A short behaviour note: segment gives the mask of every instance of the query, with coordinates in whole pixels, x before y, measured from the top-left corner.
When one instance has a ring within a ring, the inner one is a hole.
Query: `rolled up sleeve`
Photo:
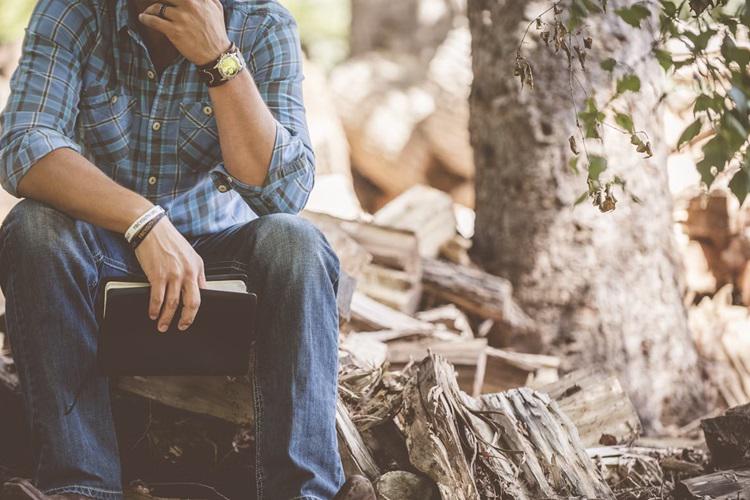
[[[40,160],[51,152],[61,148],[69,148],[80,153],[81,149],[74,139],[80,88],[80,58],[76,53],[83,48],[75,37],[75,28],[65,23],[80,17],[70,3],[57,0],[41,0],[37,6],[25,36],[21,60],[11,79],[11,94],[0,119],[0,185],[13,196],[18,196],[18,184],[25,174]]]
[[[314,183],[315,159],[309,135],[302,94],[303,71],[301,49],[296,24],[290,16],[282,21],[272,16],[264,29],[260,33],[248,59],[255,82],[264,101],[277,121],[275,143],[267,176],[262,186],[248,185],[229,175],[222,163],[214,170],[226,178],[232,188],[239,193],[254,212],[259,216],[274,213],[297,213],[304,208]]]

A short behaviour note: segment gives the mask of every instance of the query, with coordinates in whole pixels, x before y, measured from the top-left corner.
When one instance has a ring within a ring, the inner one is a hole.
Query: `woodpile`
[[[474,205],[474,164],[468,129],[469,114],[468,97],[472,80],[470,45],[470,35],[466,21],[459,8],[444,12],[452,12],[451,20],[443,25],[451,28],[429,32],[438,38],[426,46],[430,50],[396,50],[393,46],[400,39],[394,38],[388,43],[362,42],[352,58],[336,67],[331,75],[330,84],[350,147],[353,172],[367,181],[372,189],[358,191],[365,207],[373,211],[411,187],[420,184],[430,185],[450,194],[455,201],[470,207]],[[354,22],[378,23],[371,17],[358,17],[354,11]],[[361,2],[360,10],[374,9],[377,2]],[[407,39],[413,40],[413,32],[407,32]],[[365,30],[359,30],[356,36],[364,36]]]
[[[690,326],[698,352],[703,359],[706,373],[727,408],[750,402],[750,338],[746,335],[750,328],[750,316],[747,309],[750,303],[750,208],[746,203],[741,209],[732,195],[721,190],[715,190],[707,194],[691,192],[677,200],[675,218],[678,223],[678,241],[681,247],[686,271],[686,299]]]
[[[688,448],[650,447],[638,441],[642,423],[616,375],[602,368],[590,367],[558,377],[559,358],[498,348],[486,334],[497,325],[516,335],[532,335],[536,324],[515,301],[511,284],[474,266],[464,251],[445,251],[457,238],[457,220],[452,200],[435,189],[420,185],[404,192],[371,217],[345,218],[310,212],[303,214],[323,231],[341,259],[342,283],[338,302],[341,319],[339,390],[336,421],[341,455],[347,474],[362,474],[372,479],[382,499],[417,500],[429,499],[646,498],[660,489],[685,488],[702,491],[687,478],[706,473],[705,456]],[[137,446],[124,447],[125,456],[145,446],[147,455],[124,459],[135,480],[166,464],[194,474],[223,491],[245,492],[252,487],[231,474],[252,466],[253,431],[252,386],[248,377],[123,377],[116,381],[116,398],[130,425],[140,421],[144,427],[129,432]],[[747,417],[728,413],[720,422],[733,421],[723,434],[714,432],[718,425],[703,422],[708,441],[739,446]],[[0,396],[7,394],[17,412],[21,404],[11,358],[6,352],[0,359]],[[161,490],[138,483],[141,499]]]

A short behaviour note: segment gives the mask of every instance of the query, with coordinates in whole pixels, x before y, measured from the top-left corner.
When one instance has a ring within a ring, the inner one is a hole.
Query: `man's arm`
[[[231,185],[258,215],[281,212],[297,213],[305,206],[314,180],[314,157],[307,128],[302,93],[302,60],[300,44],[295,22],[289,15],[281,19],[269,15],[267,22],[259,27],[252,53],[253,75],[247,69],[227,83],[209,89],[217,123],[223,160],[219,170],[232,176]],[[145,25],[165,34],[180,52],[194,64],[202,65],[214,60],[229,47],[230,43],[225,30],[222,7],[219,0],[172,0],[165,19],[158,17],[161,5],[155,4],[146,9],[140,18]]]
[[[152,206],[148,200],[113,181],[81,155],[79,146],[73,140],[81,86],[81,57],[90,51],[92,17],[82,2],[69,2],[62,0],[41,0],[34,11],[24,43],[23,56],[11,82],[12,93],[2,116],[0,142],[0,182],[11,194],[29,197],[46,203],[69,215],[123,234],[131,223]],[[198,286],[204,281],[202,260],[170,223],[166,221],[159,223],[138,248],[136,255],[152,286],[152,299],[149,313],[154,320],[161,310],[159,325],[165,330],[171,320],[178,303],[181,291],[185,294],[183,315],[180,324],[184,327],[192,322],[199,304]]]

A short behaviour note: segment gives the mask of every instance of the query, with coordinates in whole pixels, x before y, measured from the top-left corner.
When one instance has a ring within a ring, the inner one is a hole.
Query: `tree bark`
[[[523,49],[534,70],[535,90],[523,89],[512,71],[517,48],[530,20],[551,6],[551,1],[470,0],[468,8],[472,37],[474,81],[470,99],[472,144],[475,152],[477,213],[473,255],[488,271],[510,279],[521,306],[540,326],[540,350],[563,358],[566,370],[601,362],[617,370],[645,424],[652,429],[669,420],[684,421],[702,413],[706,401],[697,356],[689,334],[681,290],[680,261],[672,239],[671,200],[667,184],[664,149],[656,109],[659,97],[660,69],[649,60],[651,33],[629,28],[611,13],[587,21],[594,41],[585,79],[602,103],[610,94],[613,78],[599,67],[599,61],[612,56],[620,63],[614,75],[627,65],[635,68],[644,83],[641,92],[620,105],[632,113],[637,128],[647,127],[655,156],[647,161],[630,146],[628,137],[611,130],[601,130],[610,167],[601,177],[621,176],[642,203],[622,199],[614,212],[602,213],[588,203],[574,207],[575,199],[586,190],[586,178],[570,171],[568,137],[577,134],[571,96],[581,110],[584,96],[572,93],[565,53],[556,54],[543,43],[532,25]],[[593,153],[602,144],[588,146]]]

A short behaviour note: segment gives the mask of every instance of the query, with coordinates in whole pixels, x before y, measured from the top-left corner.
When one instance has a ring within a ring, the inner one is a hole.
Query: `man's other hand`
[[[200,306],[200,289],[206,286],[203,260],[188,242],[171,223],[168,218],[163,217],[153,228],[136,249],[135,254],[151,285],[151,293],[148,313],[152,321],[158,319],[158,328],[162,333],[167,330],[181,301],[183,306],[178,328],[183,331],[192,324]]]
[[[139,20],[147,27],[163,33],[181,54],[192,63],[199,66],[207,64],[213,61],[229,48],[230,42],[226,30],[224,19],[223,7],[220,0],[165,0],[164,18],[158,16],[162,8],[162,2],[152,4],[139,15]]]

